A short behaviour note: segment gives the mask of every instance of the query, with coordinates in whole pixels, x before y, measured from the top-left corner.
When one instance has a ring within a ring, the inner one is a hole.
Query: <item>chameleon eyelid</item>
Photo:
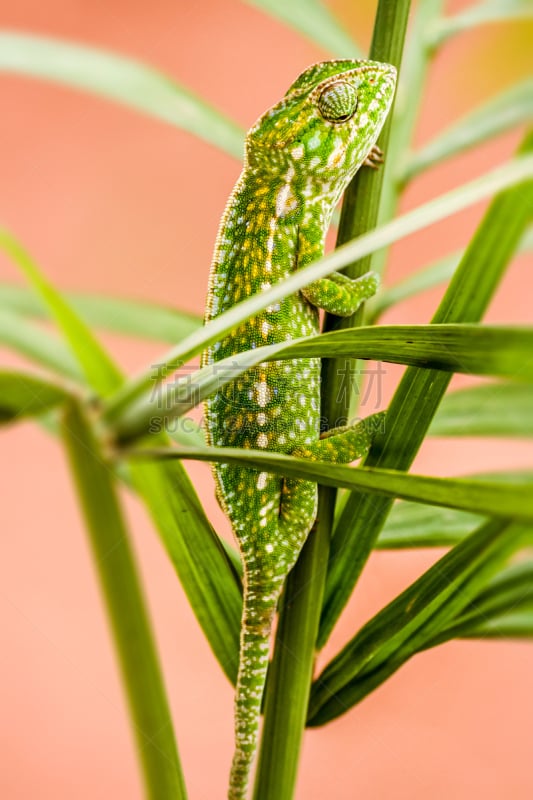
[[[334,124],[344,123],[353,117],[358,107],[358,96],[357,91],[353,84],[342,79],[330,83],[322,89],[316,103],[319,112],[324,119]]]

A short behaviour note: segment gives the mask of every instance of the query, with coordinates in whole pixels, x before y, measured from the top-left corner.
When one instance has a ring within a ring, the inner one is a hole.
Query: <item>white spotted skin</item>
[[[342,192],[373,147],[391,105],[395,82],[394,68],[373,62],[336,61],[317,64],[305,71],[293,84],[284,98],[257,121],[247,135],[245,165],[222,216],[211,271],[205,318],[207,322],[252,295],[264,291],[321,256],[332,212]],[[239,669],[235,703],[235,751],[230,778],[229,800],[244,800],[256,747],[262,695],[267,671],[272,621],[285,578],[295,563],[316,516],[317,488],[313,483],[221,463],[213,467],[219,500],[233,527],[242,558],[244,601]],[[206,401],[207,438],[210,445],[260,449],[289,454],[298,450],[313,457],[311,449],[319,440],[320,362],[317,358],[259,364],[220,389]],[[322,304],[320,291],[313,290],[311,303],[304,291],[287,297],[242,324],[203,354],[203,366],[263,345],[315,335],[319,332],[318,307],[327,307],[343,291],[330,281]],[[347,120],[330,119],[330,114],[343,113],[343,97],[358,98]],[[343,91],[337,92],[337,83],[342,75]],[[329,111],[327,120],[320,110],[321,104]],[[353,313],[342,309],[333,313]]]

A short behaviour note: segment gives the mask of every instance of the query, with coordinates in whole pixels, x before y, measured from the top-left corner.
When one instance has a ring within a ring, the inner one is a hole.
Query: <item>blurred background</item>
[[[50,84],[0,73],[0,222],[19,237],[58,288],[140,298],[202,313],[211,254],[221,211],[239,171],[238,162],[184,132],[93,96]],[[0,624],[2,643],[0,694],[0,797],[12,800],[109,797],[141,800],[142,791],[120,683],[81,520],[60,444],[29,421],[2,432],[0,448],[1,489]],[[307,734],[300,771],[297,800],[365,798],[524,799],[532,796],[531,745],[533,647],[524,643],[462,642],[443,646],[417,657],[373,695],[340,720]],[[302,69],[329,54],[248,4],[236,0],[76,2],[23,0],[0,8],[0,26],[104,47],[153,65],[193,90],[246,128],[279,97]],[[124,497],[157,635],[191,800],[223,797],[232,748],[232,690],[210,652],[157,537],[139,503]],[[456,37],[442,49],[431,73],[417,135],[418,144],[531,69],[531,24],[493,25]],[[433,562],[436,552],[376,553],[320,662],[335,653],[357,627]],[[423,447],[414,469],[432,475],[460,475],[489,468],[532,467],[532,447],[504,441],[432,439]],[[394,281],[468,242],[483,211],[481,204],[394,247],[386,281]],[[412,184],[404,200],[405,210],[509,158],[521,138],[518,130],[434,169]],[[532,271],[517,257],[487,318],[492,322],[531,322]],[[128,373],[155,361],[167,346],[103,334],[102,339]],[[367,51],[376,2],[335,0],[327,4]],[[399,306],[385,318],[390,322],[428,322],[442,293],[440,288]],[[217,530],[227,533],[229,529],[216,504],[207,466],[186,464]],[[387,367],[383,383],[383,403],[391,395],[402,369]],[[16,269],[0,255],[0,279],[20,282]],[[459,0],[446,4],[450,14],[470,5]],[[2,365],[19,363],[11,353],[1,350]]]

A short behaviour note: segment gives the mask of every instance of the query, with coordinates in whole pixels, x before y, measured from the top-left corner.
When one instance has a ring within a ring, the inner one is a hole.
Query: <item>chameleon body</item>
[[[211,272],[205,320],[210,320],[251,295],[263,291],[323,255],[325,237],[334,207],[344,189],[359,167],[369,159],[392,102],[396,76],[395,68],[378,62],[345,60],[322,62],[309,67],[294,82],[282,100],[261,116],[247,134],[244,169],[229,199],[219,230]],[[285,578],[295,562],[317,515],[317,486],[309,481],[290,479],[248,468],[222,464],[214,466],[218,498],[233,527],[243,562],[244,600],[239,668],[235,704],[235,752],[231,771],[229,799],[245,798],[251,765],[255,754],[262,697],[268,664],[272,622]],[[259,364],[219,390],[206,403],[208,444],[265,450],[346,463],[364,455],[370,444],[370,429],[363,422],[351,428],[332,430],[320,439],[320,360],[311,358]],[[204,366],[253,347],[319,333],[318,308],[340,316],[349,315],[377,289],[377,277],[371,272],[354,281],[336,272],[275,304],[238,327],[202,355]]]

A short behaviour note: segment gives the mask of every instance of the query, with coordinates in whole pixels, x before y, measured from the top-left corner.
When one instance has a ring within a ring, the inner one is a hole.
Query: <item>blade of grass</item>
[[[485,0],[474,5],[461,12],[449,17],[444,17],[435,23],[427,33],[430,46],[435,47],[442,45],[449,38],[459,33],[473,29],[477,29],[483,24],[488,24],[498,22],[511,22],[523,19],[533,19],[533,10],[529,0]]]
[[[120,373],[102,347],[89,330],[79,319],[52,285],[47,281],[29,255],[18,241],[6,230],[0,229],[0,246],[14,261],[46,305],[63,334],[84,373],[88,383],[95,391],[104,395],[118,388],[122,381]]]
[[[230,681],[235,684],[238,662],[240,622],[242,610],[242,601],[239,575],[233,562],[209,523],[200,502],[186,473],[180,464],[142,463],[130,463],[134,486],[147,505],[150,515],[177,572],[192,609],[201,626],[213,652]]]
[[[276,453],[249,449],[205,447],[191,448],[150,448],[126,449],[122,454],[130,459],[164,461],[168,460],[191,459],[208,462],[237,464],[296,478],[300,478],[324,485],[352,489],[358,489],[392,498],[398,497],[417,502],[466,510],[486,515],[503,516],[513,519],[533,520],[533,483],[526,487],[522,481],[516,485],[459,478],[437,478],[372,467],[352,467],[326,462],[297,458]]]
[[[425,0],[413,9],[408,40],[403,59],[402,72],[397,90],[391,134],[386,154],[384,179],[381,198],[379,222],[383,223],[397,216],[402,187],[398,177],[403,162],[411,147],[427,77],[433,54],[426,42],[426,32],[437,19],[441,17],[444,0]],[[385,271],[388,251],[384,249],[377,253],[373,260],[373,269],[382,275]]]
[[[36,416],[65,402],[69,395],[64,387],[34,375],[20,371],[0,369],[0,424],[21,420],[27,417]]]
[[[320,725],[344,713],[389,677],[468,604],[508,558],[527,541],[531,542],[532,532],[520,524],[515,525],[504,519],[488,521],[447,554],[367,623],[359,632],[328,665],[315,682],[310,700],[309,721],[310,726]]]
[[[42,367],[77,383],[85,383],[85,379],[82,371],[70,351],[59,338],[17,314],[0,309],[0,343],[38,364]]]
[[[386,287],[366,304],[365,321],[369,324],[374,324],[386,310],[398,303],[449,280],[455,272],[465,252],[460,251],[449,255],[439,260],[392,286]],[[522,238],[517,252],[529,252],[533,250],[533,228],[530,227]]]
[[[463,209],[501,189],[516,184],[525,186],[519,190],[527,201],[526,182],[533,174],[533,155],[521,157],[461,187],[435,199],[372,232],[362,235],[354,242],[348,243],[309,267],[299,270],[287,279],[278,283],[267,291],[254,295],[213,320],[201,330],[189,336],[159,359],[157,380],[161,381],[179,366],[192,358],[242,322],[267,306],[273,304],[316,280],[342,268],[347,264]],[[153,364],[129,381],[107,403],[106,418],[111,424],[134,401],[153,388],[154,384]],[[521,236],[523,232],[522,216],[527,213],[528,207],[526,202],[517,217]]]
[[[159,430],[173,418],[186,413],[215,391],[236,378],[250,367],[267,361],[307,357],[332,358],[338,356],[357,356],[362,359],[379,359],[385,362],[414,365],[430,369],[478,375],[502,376],[524,381],[533,381],[533,328],[443,324],[420,326],[374,326],[342,330],[253,349],[222,360],[157,389],[149,396],[143,397],[112,422],[113,435],[119,443],[130,442],[145,435],[147,431]],[[352,375],[344,373],[345,380],[349,381]]]
[[[403,501],[395,503],[385,525],[378,538],[375,547],[380,550],[440,547],[449,547],[458,544],[478,526],[483,521],[480,515],[453,509],[442,508],[438,509],[433,506],[424,506]]]
[[[53,38],[4,31],[0,36],[0,71],[8,72],[59,83],[96,94],[183,129],[204,140],[240,160],[243,154],[243,132],[239,126],[168,76],[139,61],[102,50]]]
[[[429,428],[428,436],[478,436],[533,437],[533,386],[492,382],[448,393],[444,398]]]
[[[463,638],[477,633],[494,620],[525,611],[533,611],[533,562],[524,562],[515,564],[500,572],[489,584],[486,589],[477,595],[468,606],[464,608],[461,614],[457,617],[434,638],[426,642],[423,649],[428,649],[455,638]]]
[[[113,634],[126,692],[140,761],[143,771],[147,795],[151,800],[186,799],[186,792],[173,730],[171,716],[155,645],[133,554],[129,542],[129,537],[115,492],[110,470],[103,458],[88,422],[77,404],[70,404],[63,420],[62,431],[84,516],[95,563]]]
[[[400,501],[394,504],[376,543],[376,549],[404,549],[418,547],[449,547],[459,543],[484,521],[480,515],[444,508],[438,508],[404,501]],[[533,471],[507,471],[468,476],[469,480],[493,481],[497,483],[510,482],[515,485],[523,484],[526,492],[533,481]]]
[[[469,246],[432,321],[436,324],[480,321],[531,218],[533,209],[533,180],[519,188],[508,189],[492,201]],[[354,493],[347,502],[335,530],[331,546],[329,569],[318,645],[323,646],[350,595],[369,556],[392,505],[392,501],[383,497],[378,499],[361,493]],[[449,383],[450,375],[432,370],[410,367],[404,375],[388,409],[386,431],[376,436],[365,462],[368,466],[400,470],[409,469]],[[521,149],[527,151],[533,147],[533,134],[526,137]]]
[[[310,40],[339,58],[362,58],[361,49],[337,21],[328,9],[315,0],[293,0],[289,3],[279,0],[246,0],[249,4],[264,10],[272,16],[279,19]]]
[[[406,183],[422,172],[481,143],[510,129],[533,120],[533,80],[527,79],[520,83],[516,83],[489,100],[480,107],[470,112],[440,134],[432,141],[410,156],[399,178],[402,183]]]
[[[64,293],[64,297],[71,307],[87,325],[123,334],[171,343],[175,343],[202,326],[202,320],[193,314],[142,301],[100,296],[81,293]],[[48,318],[47,306],[28,288],[12,284],[0,283],[0,307],[22,315],[43,318]]]
[[[533,611],[520,612],[507,614],[480,624],[476,629],[464,634],[463,638],[478,639],[512,639],[516,640],[533,638]]]
[[[365,320],[368,324],[375,324],[385,311],[399,303],[449,280],[455,272],[464,253],[459,251],[442,258],[425,268],[416,272],[397,284],[386,287],[367,304]]]

